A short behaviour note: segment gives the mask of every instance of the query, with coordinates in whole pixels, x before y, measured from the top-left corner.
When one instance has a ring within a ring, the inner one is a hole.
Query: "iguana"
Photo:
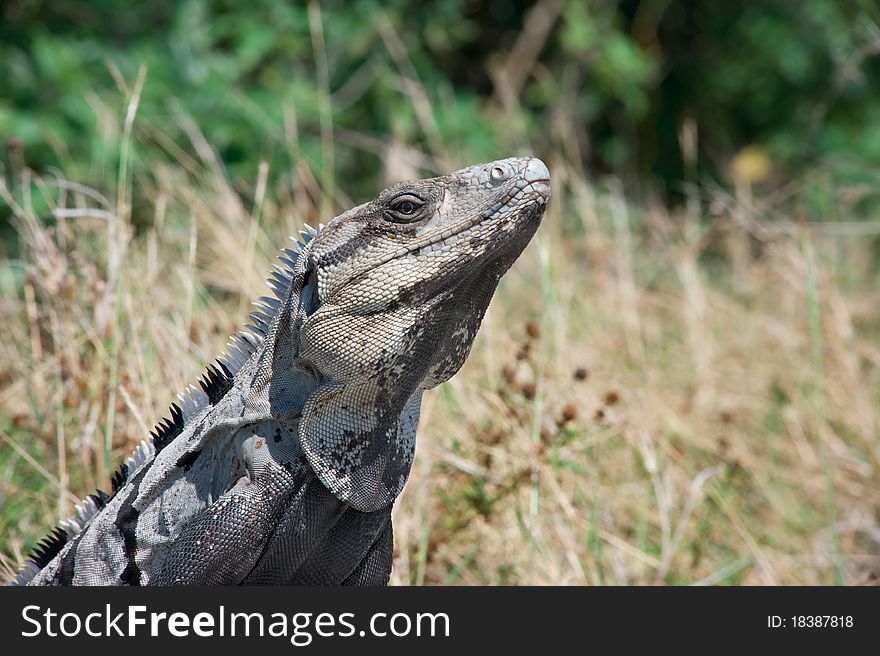
[[[199,382],[179,395],[167,418],[138,447],[112,478],[112,495],[98,491],[79,503],[77,516],[64,522],[40,544],[13,584],[45,585],[288,584],[387,584],[392,562],[391,506],[406,482],[413,459],[422,392],[447,380],[463,365],[498,282],[534,236],[550,196],[549,172],[541,159],[523,156],[472,166],[444,176],[395,184],[371,201],[344,212],[319,230],[306,229],[293,249],[284,249],[268,283],[275,295],[261,298],[245,329],[232,336],[226,349]]]

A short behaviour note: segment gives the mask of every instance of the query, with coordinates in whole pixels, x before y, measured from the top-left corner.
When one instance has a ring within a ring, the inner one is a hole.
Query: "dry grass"
[[[609,584],[704,583],[767,584],[872,583],[880,577],[878,400],[880,396],[880,302],[870,240],[830,234],[779,218],[744,195],[739,201],[714,191],[710,217],[629,205],[615,186],[593,186],[560,156],[547,158],[554,177],[554,199],[538,237],[502,283],[468,362],[456,378],[425,397],[415,470],[396,509],[394,584]],[[110,471],[144,435],[185,384],[194,380],[245,317],[249,301],[264,293],[263,278],[276,249],[326,202],[307,167],[295,171],[292,198],[267,192],[265,167],[258,172],[247,204],[234,192],[194,125],[186,123],[196,155],[157,167],[150,176],[131,181],[123,173],[112,201],[65,180],[28,176],[1,192],[15,215],[24,258],[0,264],[0,319],[6,330],[0,348],[0,576],[11,574],[42,534],[94,486],[106,487]],[[130,224],[130,185],[146,191],[154,218],[137,233]],[[406,148],[389,148],[388,173],[411,170]],[[117,137],[124,146],[130,138],[124,127]]]

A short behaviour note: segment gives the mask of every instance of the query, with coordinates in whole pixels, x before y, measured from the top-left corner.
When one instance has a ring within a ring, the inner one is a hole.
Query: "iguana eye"
[[[398,222],[409,222],[416,219],[419,211],[424,205],[424,201],[420,198],[412,194],[404,194],[395,198],[389,203],[387,213],[390,220]]]

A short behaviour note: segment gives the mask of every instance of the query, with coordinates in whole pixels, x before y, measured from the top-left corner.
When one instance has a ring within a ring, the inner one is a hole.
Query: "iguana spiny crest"
[[[390,572],[392,543],[390,511],[410,472],[422,392],[447,380],[462,366],[499,280],[524,249],[538,227],[550,196],[549,173],[540,159],[520,157],[473,166],[441,177],[395,184],[373,200],[341,214],[319,231],[308,229],[294,249],[286,249],[269,282],[276,296],[261,298],[246,330],[239,332],[199,383],[181,394],[170,415],[114,475],[112,496],[99,491],[79,505],[77,518],[66,521],[38,547],[33,559],[12,583],[52,585],[75,584],[386,583]]]

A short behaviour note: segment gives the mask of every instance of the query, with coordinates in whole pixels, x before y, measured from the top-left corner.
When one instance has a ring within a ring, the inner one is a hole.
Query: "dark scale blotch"
[[[67,532],[59,527],[57,527],[35,547],[30,558],[41,570],[52,561],[61,551],[69,539]]]
[[[176,465],[183,468],[185,472],[189,471],[194,463],[201,453],[203,449],[199,449],[185,453],[177,460]]]
[[[225,365],[218,361],[213,364],[208,366],[204,375],[199,381],[200,386],[207,396],[211,405],[216,405],[231,388],[233,383],[233,375]]]
[[[135,560],[137,545],[136,529],[139,516],[139,512],[132,503],[137,499],[140,484],[150,467],[144,467],[131,481],[131,489],[121,506],[114,524],[123,540],[123,551],[128,563],[120,575],[121,582],[128,585],[139,586],[141,572]]]
[[[55,576],[55,581],[58,585],[65,586],[69,586],[73,585],[76,563],[76,557],[78,544],[85,534],[85,531],[83,531],[75,537],[70,547],[65,555],[61,560]]]
[[[276,444],[281,442],[282,440],[282,436],[280,428],[276,427],[274,434],[273,439]]]
[[[410,305],[415,298],[416,292],[416,288],[407,288],[399,291],[397,298],[397,302],[402,305]]]
[[[335,263],[340,263],[349,259],[359,251],[367,240],[376,233],[375,229],[371,230],[369,225],[365,225],[357,235],[347,240],[332,250],[326,253],[322,259],[328,262]]]
[[[132,586],[140,586],[140,570],[136,563],[130,561],[120,575],[120,579],[124,584]]]

